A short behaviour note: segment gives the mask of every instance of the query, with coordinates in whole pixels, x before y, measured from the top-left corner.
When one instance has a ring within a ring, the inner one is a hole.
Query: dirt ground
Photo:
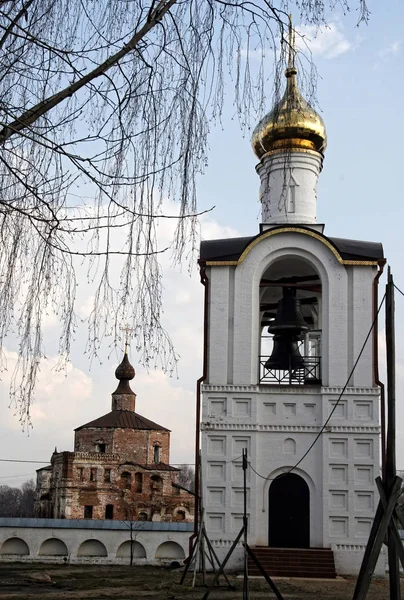
[[[192,576],[188,575],[184,586],[179,584],[182,570],[172,570],[168,568],[116,566],[101,566],[93,565],[83,566],[10,563],[1,563],[0,568],[0,599],[75,600],[86,599],[194,600],[202,600],[206,589],[200,585],[192,589]],[[340,578],[336,580],[313,580],[276,578],[275,583],[286,600],[351,600],[355,584],[355,578]],[[234,575],[228,576],[235,589],[230,590],[225,587],[216,588],[210,595],[211,600],[242,600],[242,579]],[[249,580],[250,599],[276,599],[263,578]],[[388,580],[373,579],[367,600],[385,600],[389,599]],[[404,600],[404,589],[400,598]]]

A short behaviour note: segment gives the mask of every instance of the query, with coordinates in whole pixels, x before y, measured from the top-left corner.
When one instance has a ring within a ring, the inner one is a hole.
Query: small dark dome
[[[115,373],[116,378],[121,381],[128,381],[132,380],[135,376],[135,371],[134,367],[130,364],[127,353],[125,352],[123,359],[120,365],[116,368]]]

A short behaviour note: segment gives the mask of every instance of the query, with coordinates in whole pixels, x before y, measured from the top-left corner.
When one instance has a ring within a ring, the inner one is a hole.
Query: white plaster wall
[[[209,323],[211,345],[217,345],[215,352],[210,348],[209,382],[202,388],[202,448],[203,486],[207,531],[223,559],[241,526],[242,508],[241,500],[242,478],[241,461],[237,461],[243,441],[248,448],[249,460],[261,477],[249,469],[247,480],[248,494],[249,544],[268,544],[268,495],[271,479],[295,466],[316,438],[341,393],[373,320],[372,292],[375,268],[341,265],[329,247],[313,236],[294,232],[283,232],[262,237],[237,267],[232,267],[228,278],[222,267],[210,267],[210,303],[213,317]],[[372,345],[370,338],[356,371],[324,432],[295,471],[307,482],[310,492],[310,546],[315,547],[334,547],[338,553],[337,572],[342,573],[357,572],[376,506],[377,497],[374,479],[379,473],[379,390],[373,387]],[[259,324],[259,282],[265,271],[277,261],[287,258],[305,260],[320,275],[322,287],[322,386],[258,386]],[[242,550],[238,549],[230,564],[236,568],[242,558]],[[284,451],[286,438],[292,440],[293,455]],[[222,306],[227,301],[228,311]]]
[[[303,259],[313,266],[321,278],[322,291],[322,380],[324,385],[340,385],[345,382],[348,374],[348,364],[346,359],[348,352],[348,279],[345,267],[339,263],[332,252],[320,241],[308,235],[292,232],[281,232],[263,239],[251,249],[241,264],[237,266],[235,273],[234,300],[233,384],[256,384],[258,380],[258,361],[260,328],[259,323],[259,282],[266,269],[276,261],[286,257]],[[226,337],[223,324],[220,337]],[[213,285],[211,291],[212,303],[215,296]],[[211,378],[210,383],[216,383]]]
[[[123,530],[74,528],[34,527],[0,527],[0,552],[3,542],[12,537],[20,538],[26,542],[30,550],[29,556],[5,555],[0,554],[0,561],[5,562],[14,561],[37,562],[63,562],[63,556],[53,556],[39,555],[39,550],[43,542],[52,537],[62,540],[68,548],[68,562],[73,563],[94,563],[106,564],[110,563],[117,564],[128,564],[128,558],[116,558],[117,550],[123,542],[130,540],[130,530]],[[187,531],[135,531],[132,538],[143,545],[146,551],[146,559],[135,559],[143,564],[161,564],[163,559],[155,559],[157,548],[164,542],[171,541],[180,545],[184,552],[184,556],[188,555],[191,532]],[[107,548],[108,557],[95,557],[77,556],[77,552],[82,542],[93,539],[99,541]],[[174,558],[170,560],[180,560]]]
[[[209,270],[208,276],[210,281],[209,308],[209,326],[208,349],[209,356],[208,371],[208,381],[213,381],[219,384],[227,384],[228,366],[229,312],[230,301],[229,294],[229,273],[230,267],[226,266],[222,266]]]
[[[275,223],[280,224],[316,224],[317,184],[322,165],[322,158],[319,153],[311,151],[302,152],[288,152],[265,156],[257,167],[261,182],[260,191],[260,198],[262,205],[262,223],[267,224]]]

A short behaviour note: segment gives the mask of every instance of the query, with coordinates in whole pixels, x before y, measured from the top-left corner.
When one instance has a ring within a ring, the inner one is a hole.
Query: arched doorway
[[[292,473],[278,476],[272,483],[269,490],[269,523],[268,546],[273,547],[296,548],[308,548],[310,544],[310,493],[306,482],[298,475]]]

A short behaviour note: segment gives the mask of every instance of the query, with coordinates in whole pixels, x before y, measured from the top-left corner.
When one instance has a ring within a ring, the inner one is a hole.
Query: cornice
[[[314,231],[300,227],[280,227],[265,232],[252,240],[245,250],[243,251],[238,260],[224,261],[206,261],[206,265],[211,267],[220,266],[236,266],[242,263],[251,250],[259,243],[263,240],[272,236],[284,233],[296,233],[309,236],[319,241],[327,247],[332,253],[340,264],[345,265],[354,266],[358,265],[363,266],[371,266],[373,267],[378,265],[378,261],[360,260],[344,260],[335,246],[324,236]]]
[[[240,431],[263,432],[296,432],[313,433],[318,434],[321,430],[323,426],[305,425],[265,424],[229,423],[205,421],[201,423],[201,431]],[[375,435],[380,434],[380,427],[377,425],[360,426],[348,425],[346,426],[342,425],[336,426],[332,425],[328,425],[324,431],[325,434],[346,433],[365,433]]]
[[[311,387],[295,385],[296,386],[288,386],[248,385],[222,384],[221,385],[209,384],[202,384],[202,393],[253,393],[263,395],[273,395],[277,394],[282,395],[321,395],[340,395],[344,388],[335,386],[315,386]],[[344,396],[373,395],[380,396],[379,387],[347,387],[344,392]]]

